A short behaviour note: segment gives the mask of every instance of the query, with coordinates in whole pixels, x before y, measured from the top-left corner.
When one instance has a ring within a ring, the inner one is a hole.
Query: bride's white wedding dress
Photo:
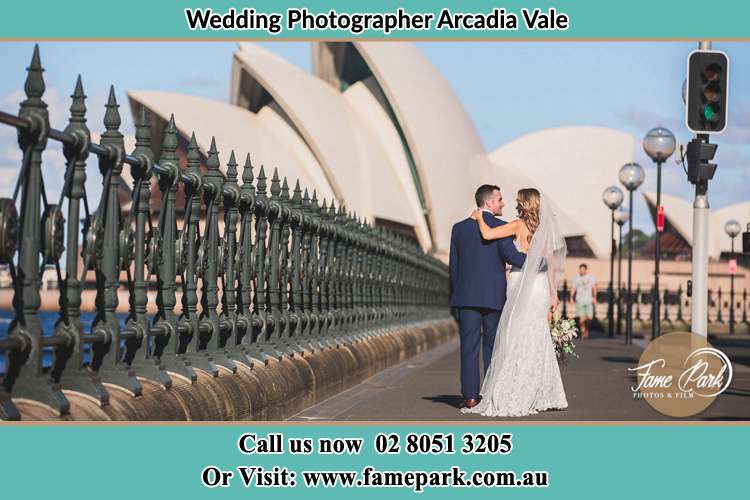
[[[498,328],[492,360],[480,392],[482,396],[480,403],[472,408],[461,409],[466,413],[477,413],[487,416],[525,416],[551,409],[564,409],[568,406],[552,341],[547,316],[553,295],[556,290],[555,275],[562,270],[565,251],[564,240],[544,199],[540,211],[540,224],[532,240],[524,267],[520,269],[514,268],[508,279],[507,299]]]

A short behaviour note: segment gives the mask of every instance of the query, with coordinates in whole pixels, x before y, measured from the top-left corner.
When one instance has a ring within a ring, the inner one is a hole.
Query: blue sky
[[[473,119],[488,152],[519,136],[545,128],[570,125],[599,125],[627,131],[636,137],[635,157],[647,170],[646,189],[655,190],[655,169],[640,147],[640,140],[648,129],[659,124],[670,128],[682,143],[691,139],[684,125],[681,92],[687,54],[697,46],[694,42],[666,43],[642,42],[601,43],[597,42],[497,42],[425,42],[416,44],[445,76]],[[125,91],[139,89],[179,91],[227,101],[233,43],[215,42],[148,43],[144,42],[90,43],[44,43],[40,44],[53,126],[64,128],[70,95],[78,73],[82,74],[90,108],[89,125],[94,132],[101,131],[102,107],[110,84],[114,82],[120,104],[126,104]],[[750,70],[750,43],[716,43],[713,47],[728,52],[731,62],[730,87],[731,110],[729,131],[715,139],[720,145],[716,158],[719,168],[709,194],[712,206],[718,208],[750,198]],[[2,43],[0,62],[4,70],[0,82],[0,110],[16,111],[33,45],[29,43]],[[11,192],[18,153],[14,135],[5,127],[0,127],[0,187],[4,196]],[[309,72],[310,68],[310,44],[299,42],[267,42],[262,44]],[[663,192],[692,199],[692,189],[680,167],[670,160],[665,166]],[[647,229],[651,226],[643,203],[636,206],[636,224]],[[133,133],[129,110],[123,110],[123,131]],[[97,189],[95,175],[90,176],[92,194]],[[63,171],[60,162],[49,168]]]

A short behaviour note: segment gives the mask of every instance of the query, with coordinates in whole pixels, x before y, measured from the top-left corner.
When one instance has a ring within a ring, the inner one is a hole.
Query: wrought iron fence
[[[172,372],[196,381],[196,367],[217,376],[220,366],[235,372],[238,362],[251,365],[309,350],[324,349],[360,340],[390,326],[448,315],[448,269],[443,263],[424,253],[416,243],[360,220],[333,201],[319,200],[296,182],[293,187],[274,170],[270,184],[262,165],[257,174],[248,154],[241,168],[232,150],[223,175],[214,140],[206,155],[204,175],[195,135],[189,140],[185,169],[177,159],[178,137],[173,116],[165,128],[158,159],[153,156],[151,129],[144,109],[137,120],[135,150],[126,154],[115,92],[110,89],[100,144],[93,143],[86,119],[85,96],[80,76],[73,92],[68,126],[62,131],[50,128],[39,49],[35,47],[25,84],[26,97],[17,116],[0,111],[0,122],[16,128],[23,159],[13,197],[0,199],[0,263],[9,265],[14,288],[14,318],[4,339],[0,339],[0,356],[5,356],[5,370],[0,375],[0,418],[19,418],[11,397],[32,398],[66,413],[70,406],[63,389],[81,391],[106,406],[109,395],[104,383],[118,385],[138,395],[142,389],[138,377],[148,377],[170,388]],[[61,141],[67,164],[61,199],[48,200],[42,171],[42,155],[49,140]],[[59,316],[53,331],[45,331],[39,319],[41,274],[47,265],[55,265],[59,286]],[[90,272],[96,276],[96,316],[90,328],[84,329],[81,319],[81,293]],[[95,208],[86,196],[87,161],[96,157],[104,191]],[[117,197],[123,168],[129,168],[133,181],[131,210],[124,215]],[[122,326],[116,313],[121,280],[128,285],[129,312]],[[149,202],[153,178],[161,195],[157,220],[153,220]],[[148,315],[148,289],[156,279],[156,315]],[[180,184],[185,191],[184,217],[179,221],[176,195]],[[45,367],[43,352],[52,350],[51,362]],[[177,305],[178,286],[182,293],[179,315]]]
[[[708,315],[709,333],[750,333],[750,320],[748,314],[750,307],[750,297],[747,290],[728,292],[719,288],[708,290]],[[660,289],[661,305],[660,321],[663,327],[689,329],[691,314],[691,299],[681,285],[675,289],[665,288]],[[653,321],[654,309],[653,293],[655,293],[652,285],[647,286],[639,283],[634,285],[631,295],[633,306],[633,315],[636,330]],[[614,305],[613,312],[618,335],[622,332],[625,316],[628,296],[627,289],[623,288],[619,292],[614,289]],[[597,297],[597,307],[593,308],[594,320],[604,321],[607,317],[608,301],[608,291],[605,286],[599,286]],[[565,280],[557,293],[562,305],[562,314],[566,317],[573,317],[576,313],[568,308],[571,294],[569,284]],[[604,328],[603,322],[598,327]]]

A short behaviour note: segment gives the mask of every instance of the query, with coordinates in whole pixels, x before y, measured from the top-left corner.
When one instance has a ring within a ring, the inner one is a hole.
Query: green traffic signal
[[[686,122],[688,129],[695,133],[721,133],[727,126],[729,59],[723,52],[698,50],[692,52],[688,57],[688,68],[686,83]]]
[[[706,121],[712,122],[716,122],[718,119],[718,110],[716,110],[712,104],[706,104],[703,109],[703,116]]]

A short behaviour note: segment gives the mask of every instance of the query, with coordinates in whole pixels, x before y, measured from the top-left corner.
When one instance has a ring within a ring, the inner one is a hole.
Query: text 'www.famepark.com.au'
[[[380,471],[369,465],[358,471],[314,471],[308,470],[297,473],[285,467],[275,467],[268,469],[258,466],[236,467],[240,479],[244,487],[273,488],[292,488],[300,484],[309,488],[410,488],[415,492],[422,492],[426,488],[464,487],[468,488],[501,487],[521,488],[528,487],[549,487],[549,473],[545,471],[526,471],[519,473],[512,471],[479,471],[467,472],[454,465],[450,470],[430,471]],[[215,476],[208,466],[203,472],[203,484],[208,487],[227,486],[211,479]]]

